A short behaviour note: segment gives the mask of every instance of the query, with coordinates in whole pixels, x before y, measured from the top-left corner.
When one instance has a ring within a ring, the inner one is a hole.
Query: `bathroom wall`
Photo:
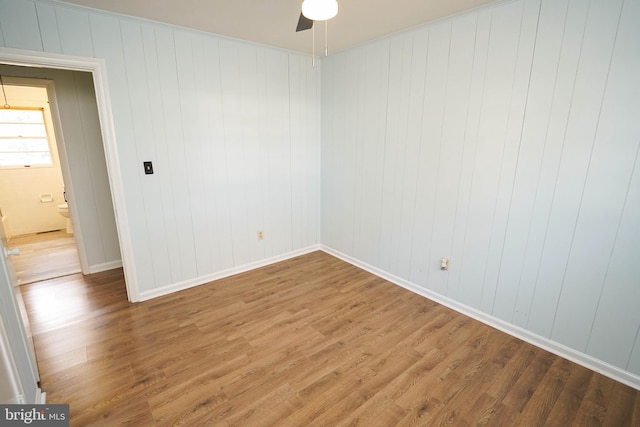
[[[57,205],[64,202],[63,195],[63,180],[54,132],[52,125],[47,93],[45,88],[19,86],[11,86],[10,78],[4,78],[5,90],[9,104],[13,107],[31,107],[44,108],[45,118],[50,139],[50,147],[53,165],[49,167],[13,168],[0,168],[0,207],[2,214],[8,222],[10,237],[20,235],[61,229],[65,228],[65,219],[58,213]],[[42,203],[40,195],[49,193],[53,195],[53,199],[49,202]]]
[[[82,240],[79,244],[84,248],[89,272],[95,272],[121,266],[121,259],[109,184],[92,76],[88,73],[0,65],[0,72],[3,76],[53,80],[54,84],[66,153],[60,153],[61,162],[68,161],[70,176],[64,181],[72,183],[72,188],[67,188],[68,201],[76,206],[78,214],[74,220],[74,228],[81,230]]]

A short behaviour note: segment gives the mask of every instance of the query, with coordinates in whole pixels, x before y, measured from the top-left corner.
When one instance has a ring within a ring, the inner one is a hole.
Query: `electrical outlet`
[[[261,231],[260,229],[257,233],[257,239],[259,240],[263,240],[264,236],[262,229]]]

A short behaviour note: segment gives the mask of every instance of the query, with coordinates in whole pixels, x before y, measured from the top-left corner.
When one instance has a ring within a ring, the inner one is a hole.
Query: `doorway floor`
[[[82,272],[81,271],[74,235],[68,234],[63,230],[49,232],[16,236],[9,241],[9,246],[19,248],[20,254],[11,258],[16,271],[18,282],[21,285]]]

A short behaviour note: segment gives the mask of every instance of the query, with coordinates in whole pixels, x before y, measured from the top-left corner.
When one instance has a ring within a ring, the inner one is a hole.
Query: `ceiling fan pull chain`
[[[325,20],[325,42],[324,55],[325,57],[328,56],[328,20]]]

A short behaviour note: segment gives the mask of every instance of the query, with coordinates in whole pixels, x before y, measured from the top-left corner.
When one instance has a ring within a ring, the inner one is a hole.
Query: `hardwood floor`
[[[142,303],[128,304],[121,269],[89,276],[75,275],[21,287],[31,319],[43,388],[49,403],[69,403],[72,426],[106,425],[163,426],[183,425],[258,426],[383,426],[408,425],[571,426],[640,426],[640,392],[491,328],[319,251],[291,260]]]
[[[11,257],[12,264],[16,272],[19,284],[26,284],[81,272],[75,240],[73,234],[68,234],[63,230],[18,236],[13,237],[9,243],[9,247],[19,247],[20,255]]]

